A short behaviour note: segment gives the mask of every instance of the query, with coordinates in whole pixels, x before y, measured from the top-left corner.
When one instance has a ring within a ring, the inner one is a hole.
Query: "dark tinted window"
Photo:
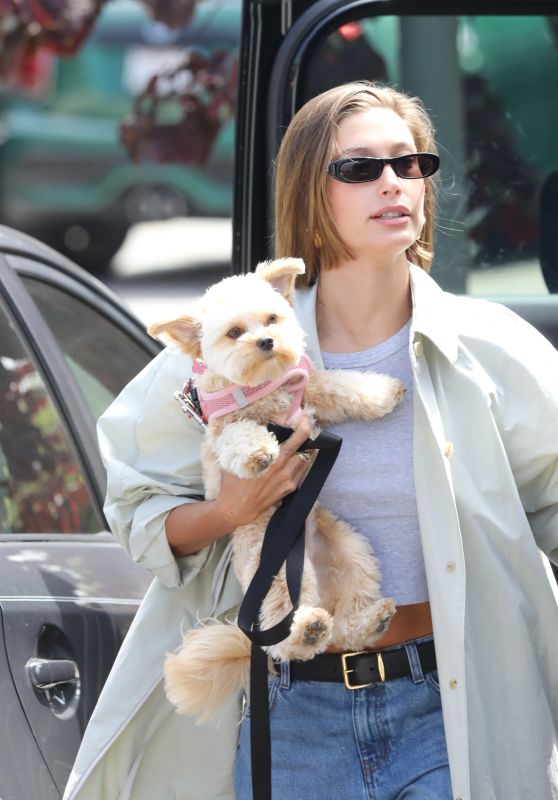
[[[30,354],[0,300],[0,533],[93,533],[104,529],[104,525],[98,516],[80,466],[54,404]]]
[[[47,282],[28,277],[23,279],[28,290],[45,318],[65,356],[93,414],[97,418],[130,380],[143,369],[151,358],[150,354],[116,324],[90,305],[75,296]]]

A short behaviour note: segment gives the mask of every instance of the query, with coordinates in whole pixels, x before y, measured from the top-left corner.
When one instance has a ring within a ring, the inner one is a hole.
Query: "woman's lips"
[[[406,224],[410,217],[410,211],[407,207],[401,206],[388,206],[379,210],[371,219],[385,225],[398,227]]]
[[[391,227],[398,227],[405,226],[408,222],[411,216],[404,214],[397,216],[377,216],[371,217],[372,221]]]

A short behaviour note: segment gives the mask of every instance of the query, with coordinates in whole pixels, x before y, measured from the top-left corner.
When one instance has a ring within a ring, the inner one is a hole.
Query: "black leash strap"
[[[253,800],[271,800],[271,745],[268,694],[268,682],[267,655],[261,648],[280,642],[289,635],[293,617],[299,600],[304,560],[305,538],[305,521],[320,492],[340,450],[341,438],[323,431],[315,440],[308,439],[300,446],[299,451],[314,449],[319,450],[316,458],[301,487],[286,497],[273,515],[267,527],[263,542],[259,566],[247,590],[239,611],[238,625],[252,641],[250,684],[251,726],[251,755]],[[279,623],[266,630],[260,630],[260,612],[261,606],[276,576],[286,562],[287,587],[293,608]],[[271,424],[267,427],[275,434],[281,443],[292,433],[291,429]]]

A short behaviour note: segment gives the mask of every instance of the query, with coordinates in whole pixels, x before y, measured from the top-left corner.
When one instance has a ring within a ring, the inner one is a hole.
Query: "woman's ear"
[[[194,359],[201,358],[201,321],[192,316],[186,315],[167,322],[155,323],[149,326],[147,330],[148,334],[155,338],[159,338],[170,343],[176,344],[182,351]]]
[[[294,298],[295,281],[298,276],[304,274],[305,270],[305,265],[303,260],[299,258],[282,258],[271,261],[260,262],[256,267],[255,274],[262,279],[267,281],[292,305]]]

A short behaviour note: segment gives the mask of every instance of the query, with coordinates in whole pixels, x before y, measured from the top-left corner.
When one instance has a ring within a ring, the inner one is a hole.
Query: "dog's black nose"
[[[257,340],[257,346],[261,349],[265,351],[269,351],[273,349],[274,344],[274,340],[271,338],[264,338]]]

